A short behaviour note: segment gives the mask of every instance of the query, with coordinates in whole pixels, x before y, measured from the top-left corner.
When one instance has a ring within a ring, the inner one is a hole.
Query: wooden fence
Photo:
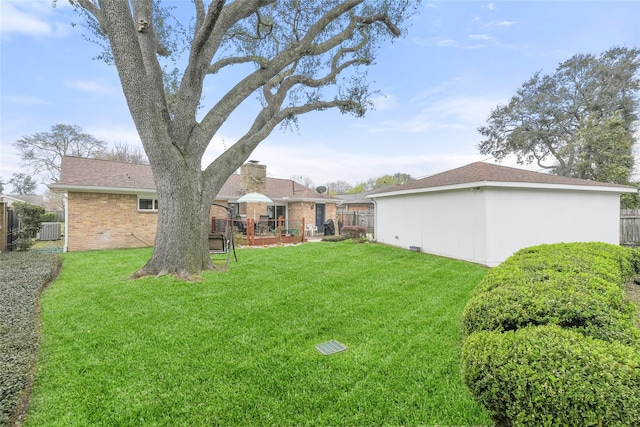
[[[620,244],[627,246],[640,246],[640,209],[621,209],[620,220]]]
[[[367,232],[370,233],[374,232],[375,214],[372,212],[338,212],[336,216],[338,221],[341,226],[358,226],[367,228]]]

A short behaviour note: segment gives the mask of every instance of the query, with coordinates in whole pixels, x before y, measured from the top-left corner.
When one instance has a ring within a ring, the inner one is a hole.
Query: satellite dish
[[[321,194],[323,193],[328,189],[324,186],[318,186],[317,188],[316,186],[316,191]]]

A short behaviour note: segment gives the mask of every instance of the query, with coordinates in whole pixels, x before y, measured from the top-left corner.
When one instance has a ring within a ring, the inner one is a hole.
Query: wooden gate
[[[19,229],[19,221],[13,210],[8,208],[7,202],[0,202],[0,252],[12,251],[13,242],[17,237]]]
[[[620,244],[627,246],[640,246],[640,209],[621,209],[620,222]]]

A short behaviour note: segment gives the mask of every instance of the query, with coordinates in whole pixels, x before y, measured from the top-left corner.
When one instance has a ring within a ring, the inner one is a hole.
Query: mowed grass
[[[492,423],[483,408],[474,402],[459,378],[459,320],[463,308],[476,284],[484,277],[486,270],[476,265],[374,244],[312,243],[297,246],[238,250],[238,263],[232,262],[228,272],[210,272],[198,283],[182,283],[170,277],[127,280],[128,276],[150,258],[150,249],[66,253],[60,278],[42,294],[42,339],[35,384],[25,426],[239,425],[243,426],[326,425],[476,425]],[[320,355],[314,345],[334,339],[346,345],[349,350],[329,356]]]

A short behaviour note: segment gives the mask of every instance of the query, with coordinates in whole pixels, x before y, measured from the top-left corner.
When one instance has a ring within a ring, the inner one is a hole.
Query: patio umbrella
[[[274,202],[269,198],[261,193],[253,192],[244,195],[238,199],[238,203],[258,203],[271,204]],[[255,221],[256,217],[255,208],[253,208],[253,218]]]
[[[238,199],[238,203],[259,203],[272,204],[273,202],[271,199],[261,193],[253,192],[251,193],[246,194]]]

